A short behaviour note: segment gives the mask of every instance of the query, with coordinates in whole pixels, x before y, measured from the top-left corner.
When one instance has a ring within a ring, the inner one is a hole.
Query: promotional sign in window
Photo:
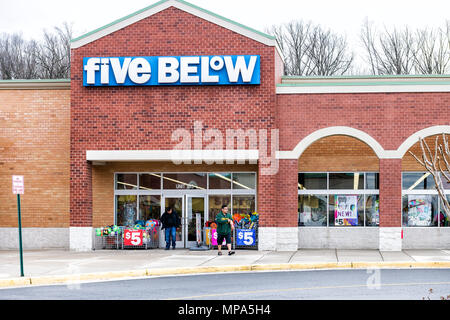
[[[236,245],[246,246],[250,246],[255,245],[256,239],[256,234],[254,229],[237,229],[236,232]]]
[[[139,230],[125,229],[124,232],[124,245],[127,246],[141,246],[143,243],[143,230]]]
[[[352,196],[344,195],[335,195],[335,226],[354,226],[358,225],[357,206],[357,202],[358,200],[356,195],[350,195]]]
[[[408,195],[408,226],[431,226],[432,197],[429,195]]]
[[[83,83],[84,87],[95,86],[125,86],[200,85],[260,85],[260,55],[236,55],[224,56],[218,55],[216,56],[183,56],[161,57],[154,56],[146,57],[83,57]]]

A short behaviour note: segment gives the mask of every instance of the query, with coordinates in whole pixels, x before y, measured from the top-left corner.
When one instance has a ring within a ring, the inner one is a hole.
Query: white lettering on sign
[[[12,178],[12,184],[13,194],[24,194],[24,177],[22,176],[13,175]]]
[[[86,82],[89,84],[95,84],[95,75],[96,71],[98,71],[100,67],[98,65],[100,62],[100,58],[92,58],[88,60],[86,66],[85,64],[84,69],[86,72]]]
[[[131,81],[137,84],[143,84],[150,80],[151,74],[151,67],[149,63],[146,59],[142,58],[136,58],[130,62],[128,73]]]
[[[122,67],[120,64],[119,58],[111,58],[111,64],[114,76],[118,84],[123,84],[125,81],[129,66],[131,62],[131,58],[125,58]]]
[[[215,75],[210,75],[209,68],[211,67],[214,71],[214,68],[212,64],[212,59],[211,62],[211,66],[210,63],[209,57],[202,57],[201,62],[202,65],[201,70],[201,76],[202,82],[207,83],[218,83],[219,81],[219,76]],[[222,62],[223,64],[223,59]]]
[[[252,77],[256,62],[256,56],[251,56],[248,68],[243,56],[238,56],[236,63],[234,66],[230,56],[223,57],[224,58],[227,71],[230,82],[237,82],[240,74],[242,74],[243,82],[247,82],[251,81],[251,77]]]
[[[167,57],[95,57],[83,59],[84,73],[84,86],[114,86],[123,85],[127,86],[140,85],[191,85],[214,84],[218,85],[237,84],[260,84],[260,57],[255,55],[231,56],[189,56]]]
[[[199,82],[199,78],[200,77],[191,75],[189,74],[194,74],[198,72],[198,66],[194,66],[199,64],[199,57],[181,57],[180,60],[180,81],[183,83],[197,83]]]
[[[158,76],[160,77],[158,79],[159,83],[174,83],[178,81],[179,77],[178,66],[179,68],[179,62],[176,58],[170,57],[164,57],[158,59],[159,72]]]

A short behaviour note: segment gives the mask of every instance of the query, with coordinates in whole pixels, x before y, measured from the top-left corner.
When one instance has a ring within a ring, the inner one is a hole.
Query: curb
[[[107,272],[65,275],[47,276],[25,277],[5,279],[0,279],[0,288],[9,287],[20,287],[34,285],[72,284],[87,281],[116,280],[127,278],[176,275],[189,274],[214,273],[230,272],[261,271],[305,270],[330,269],[355,269],[378,268],[401,268],[405,269],[412,268],[450,268],[450,261],[446,262],[435,262],[348,262],[326,263],[307,263],[261,264],[257,264],[238,266],[233,265],[225,266],[196,267],[184,268],[149,269]]]

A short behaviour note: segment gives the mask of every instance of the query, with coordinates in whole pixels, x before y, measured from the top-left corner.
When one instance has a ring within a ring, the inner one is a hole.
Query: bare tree
[[[376,31],[371,23],[366,19],[363,25],[361,35],[361,39],[367,54],[367,61],[370,65],[373,74],[411,74],[413,69],[413,64],[412,62],[415,55],[415,40],[409,28],[405,26],[402,31],[395,28],[391,31],[385,29],[384,33],[380,34]]]
[[[442,202],[444,211],[447,217],[450,217],[450,205],[444,191],[445,191],[442,180],[443,178],[450,184],[450,151],[448,141],[446,135],[442,134],[442,143],[438,143],[439,136],[436,136],[434,153],[432,152],[425,139],[419,138],[420,144],[422,150],[422,154],[420,158],[410,151],[409,153],[432,175],[435,183],[435,187]]]
[[[0,79],[45,79],[70,78],[70,40],[72,36],[72,26],[65,22],[61,28],[55,27],[53,32],[44,31],[43,40],[39,41],[32,40],[26,41],[21,34],[4,34],[0,35]]]
[[[288,23],[276,26],[272,26],[272,28],[268,30],[269,33],[275,36],[285,57],[285,74],[290,75],[309,75],[310,69],[307,53],[309,45],[308,41],[308,37],[311,26],[312,23],[300,21],[293,21]]]
[[[310,34],[309,37],[309,47],[307,53],[311,66],[312,74],[323,76],[338,75],[345,74],[351,67],[354,57],[353,53],[347,53],[347,44],[346,39],[333,33],[329,30],[324,30],[317,25]]]
[[[414,60],[416,72],[422,74],[445,74],[450,64],[450,39],[448,30],[440,28],[437,30],[427,29],[417,30],[417,49],[414,55]],[[447,29],[450,27],[447,23]]]
[[[298,21],[294,21],[270,28],[267,32],[275,36],[285,57],[285,73],[288,75],[297,75],[308,76],[317,75],[321,76],[332,75],[342,75],[348,71],[353,61],[353,53],[349,53],[347,43],[344,37],[324,29],[318,25],[314,25],[310,22]]]
[[[397,75],[418,73],[419,74],[443,74],[447,72],[450,65],[450,24],[447,20],[447,27],[434,30],[426,28],[413,31],[407,26],[401,29],[393,28],[391,31],[385,28],[384,32],[379,33],[370,22],[366,19],[361,30],[361,40],[364,48],[367,54],[366,60],[370,67],[371,72],[376,75],[397,74]]]
[[[36,58],[38,47],[37,43],[34,41],[25,41],[21,34],[13,34],[11,35],[5,34],[0,35],[0,79],[30,79],[36,77],[38,74],[38,68]]]
[[[44,31],[44,37],[43,41],[40,45],[37,55],[37,60],[40,67],[42,78],[51,79],[61,79],[70,77],[70,40],[72,36],[72,27],[66,23],[64,23],[62,28],[55,27],[55,33],[51,33],[45,30]]]

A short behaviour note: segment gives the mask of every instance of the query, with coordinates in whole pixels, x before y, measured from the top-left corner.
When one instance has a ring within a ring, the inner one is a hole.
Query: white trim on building
[[[170,7],[174,7],[210,22],[242,35],[266,45],[275,47],[282,59],[284,59],[283,54],[277,42],[275,37],[271,36],[248,27],[201,8],[182,0],[162,0],[141,10],[113,22],[107,25],[72,40],[71,48],[75,49],[83,46],[137,22],[160,12]]]
[[[427,138],[425,137],[441,134],[450,134],[450,125],[444,125],[442,126],[435,126],[423,129],[416,132],[410,136],[401,144],[397,150],[386,150],[372,137],[368,134],[360,130],[344,126],[340,126],[324,128],[318,130],[310,134],[301,140],[293,150],[289,151],[276,151],[276,159],[298,159],[307,148],[316,141],[328,136],[343,135],[350,136],[360,140],[370,146],[377,156],[381,159],[402,159],[403,157],[410,148],[419,141],[419,138]]]
[[[176,149],[172,150],[86,150],[86,160],[95,162],[140,161],[180,161],[184,162],[188,161],[199,162],[203,161],[207,162],[218,161],[222,161],[234,163],[234,161],[240,162],[249,161],[250,164],[256,164],[259,157],[259,150],[179,150]]]

